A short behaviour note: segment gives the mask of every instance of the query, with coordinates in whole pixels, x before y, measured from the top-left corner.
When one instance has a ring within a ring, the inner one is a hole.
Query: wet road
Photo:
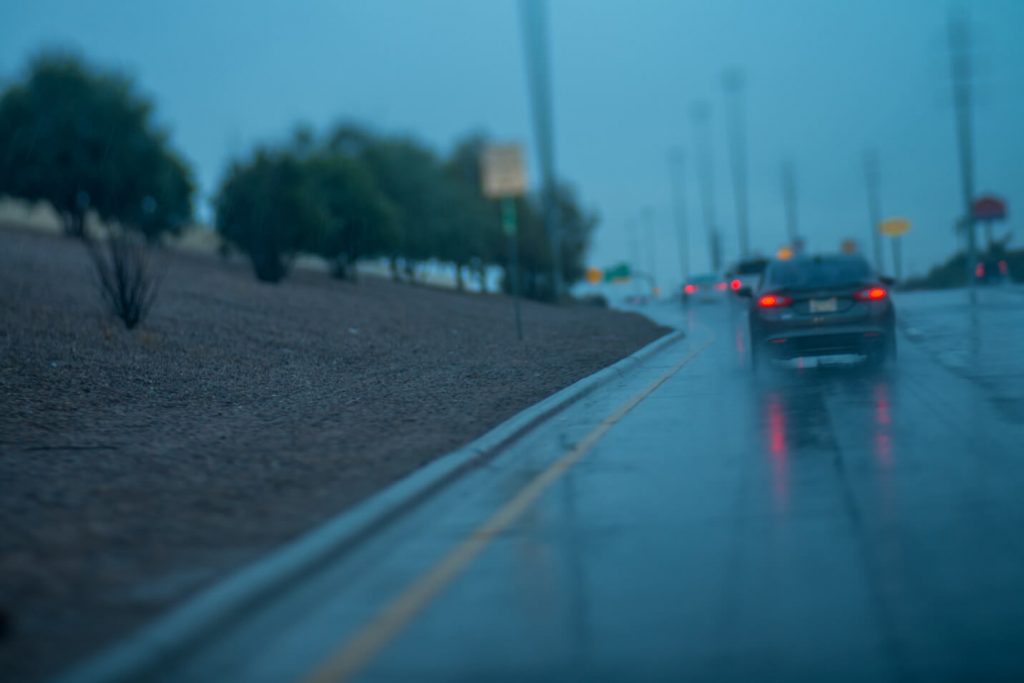
[[[742,315],[727,306],[703,306],[686,313],[664,304],[651,314],[687,329],[688,337],[537,429],[484,468],[474,472],[194,656],[167,669],[163,680],[306,681],[603,681],[607,680],[788,681],[1024,680],[1024,432],[1014,397],[943,359],[927,329],[948,329],[949,304],[909,297],[897,368],[872,375],[853,368],[795,368],[758,378],[749,371]],[[994,312],[994,320],[1010,319],[1011,332],[963,342],[1009,363],[1024,346],[1024,321]],[[1007,294],[1006,306],[1018,312],[1016,294]]]

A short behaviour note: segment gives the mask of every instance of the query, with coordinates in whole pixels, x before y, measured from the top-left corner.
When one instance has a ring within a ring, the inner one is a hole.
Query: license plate
[[[828,299],[811,299],[809,309],[811,313],[828,313],[837,311],[837,298],[830,298]]]

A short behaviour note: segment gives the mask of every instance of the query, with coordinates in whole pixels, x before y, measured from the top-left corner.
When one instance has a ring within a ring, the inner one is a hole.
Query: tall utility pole
[[[564,290],[564,283],[562,271],[562,239],[557,192],[557,182],[554,160],[555,153],[552,120],[552,106],[547,9],[546,0],[520,0],[520,4],[528,80],[530,89],[535,133],[541,176],[544,221],[552,255],[552,282],[555,299],[560,299]]]
[[[975,223],[973,216],[974,186],[974,153],[973,149],[971,88],[970,33],[968,19],[965,13],[953,10],[949,19],[949,41],[953,99],[956,123],[956,136],[959,155],[961,183],[964,206],[964,214],[960,223],[967,232],[966,248],[967,254],[966,262],[969,297],[972,304],[976,303],[974,268],[976,260],[976,246]]]
[[[639,294],[641,291],[637,286],[640,282],[639,278],[641,265],[640,264],[640,254],[638,222],[634,217],[627,224],[627,229],[630,239],[630,278],[635,283],[633,288],[635,293]]]
[[[646,237],[648,253],[648,270],[652,283],[652,290],[657,290],[658,285],[657,268],[657,259],[658,253],[656,239],[656,229],[654,211],[653,207],[647,206],[642,210],[642,219],[646,229]]]
[[[797,204],[797,196],[795,166],[791,161],[783,162],[782,171],[782,186],[788,239],[791,247],[795,248],[799,239]]]
[[[866,150],[864,157],[864,169],[870,226],[870,231],[874,256],[875,266],[879,273],[884,272],[883,253],[879,228],[882,220],[879,189],[880,177],[877,154],[872,150]]]
[[[739,249],[741,258],[747,258],[749,254],[749,215],[747,185],[747,161],[744,86],[744,74],[739,68],[731,68],[723,73],[723,85],[726,95],[727,133],[730,149],[730,157],[735,199]]]
[[[713,165],[710,130],[710,106],[705,102],[698,102],[691,106],[691,116],[695,139],[695,148],[697,155],[697,177],[700,190],[703,217],[708,236],[708,244],[711,267],[717,274],[721,269],[721,242],[717,227],[714,206]]]
[[[689,260],[688,225],[686,210],[686,204],[684,186],[684,156],[682,150],[677,148],[669,151],[669,161],[670,181],[672,189],[673,203],[673,215],[675,220],[681,270],[682,277],[684,281],[688,280],[690,275]]]

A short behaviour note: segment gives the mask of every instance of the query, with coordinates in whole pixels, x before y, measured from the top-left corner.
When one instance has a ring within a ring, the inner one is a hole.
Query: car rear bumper
[[[827,327],[811,329],[780,329],[760,334],[754,333],[754,343],[758,343],[768,355],[782,359],[806,356],[816,356],[842,354],[868,354],[883,351],[894,331],[891,326],[879,325],[865,326]]]

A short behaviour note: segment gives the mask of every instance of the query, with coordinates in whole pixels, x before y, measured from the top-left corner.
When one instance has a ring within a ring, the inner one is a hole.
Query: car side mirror
[[[748,286],[744,286],[736,290],[737,295],[744,298],[752,298],[752,289]]]
[[[880,276],[879,279],[881,283],[888,286],[892,286],[896,284],[896,278],[889,276]]]

